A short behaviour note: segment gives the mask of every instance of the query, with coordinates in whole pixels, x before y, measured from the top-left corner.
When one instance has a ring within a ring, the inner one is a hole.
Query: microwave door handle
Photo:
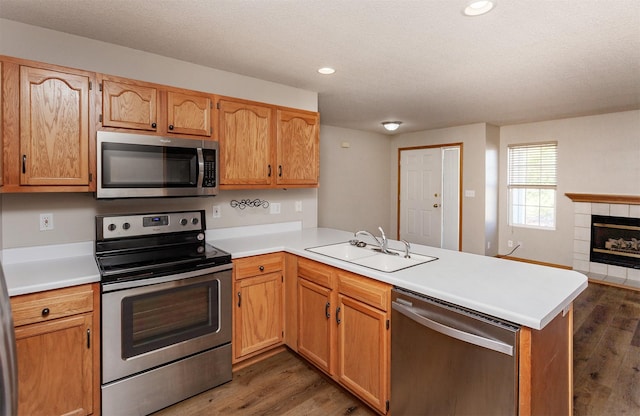
[[[204,167],[205,163],[204,162],[204,158],[202,148],[197,148],[198,168],[198,177],[196,186],[198,187],[198,188],[203,186],[204,184]]]

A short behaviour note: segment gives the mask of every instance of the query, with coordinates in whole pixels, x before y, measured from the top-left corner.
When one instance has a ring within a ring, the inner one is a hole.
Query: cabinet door
[[[304,112],[300,111],[278,110],[277,162],[277,185],[317,185],[319,174],[319,140],[318,117],[317,113]]]
[[[167,95],[167,128],[169,133],[205,136],[209,137],[212,133],[211,126],[211,116],[212,104],[210,96],[192,94],[188,94],[169,91]]]
[[[371,307],[363,303],[343,295],[339,295],[338,334],[338,360],[337,379],[345,386],[380,412],[386,413],[386,403],[388,399],[389,361],[389,354],[390,332],[387,327],[389,318],[388,313]]]
[[[113,127],[153,131],[157,131],[157,106],[158,92],[155,87],[118,82],[110,80],[104,80],[102,84],[103,94],[102,100],[103,110],[103,116],[102,125],[106,127]]]
[[[272,124],[272,108],[225,100],[220,100],[219,105],[219,113],[220,181],[220,185],[270,185],[275,171],[271,163]]]
[[[236,359],[263,349],[283,342],[283,278],[280,272],[260,276],[243,279],[236,282],[235,317],[234,340],[233,345],[234,355]]]
[[[93,413],[92,392],[92,380],[93,372],[91,342],[97,342],[88,338],[92,332],[92,314],[84,314],[67,318],[63,318],[42,323],[23,326],[16,328],[16,334],[19,394],[18,407],[19,415],[60,415],[65,414],[85,415]]]
[[[298,278],[298,352],[330,375],[333,371],[332,361],[335,353],[332,349],[334,348],[334,326],[333,322],[336,302],[332,302],[332,290],[308,281],[302,278]]]
[[[89,78],[85,76],[59,72],[45,69],[22,66],[20,70],[20,133],[21,163],[21,185],[89,185]]]

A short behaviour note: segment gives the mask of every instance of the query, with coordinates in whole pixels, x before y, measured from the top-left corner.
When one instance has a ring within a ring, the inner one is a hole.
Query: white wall
[[[397,135],[393,137],[388,162],[390,166],[390,182],[391,186],[389,195],[390,207],[391,235],[397,235],[398,155],[398,149],[407,147],[459,143],[463,143],[462,154],[462,189],[475,191],[475,197],[463,197],[462,204],[462,251],[479,254],[485,254],[485,227],[486,183],[485,179],[486,171],[486,147],[487,125],[483,123]]]
[[[557,264],[571,266],[573,261],[574,215],[572,202],[564,193],[615,194],[640,195],[640,111],[623,112],[500,127],[500,180],[501,184],[499,197],[500,209],[500,253],[506,253],[511,250],[507,246],[507,240],[522,241],[523,245],[512,256]],[[551,231],[511,227],[507,223],[506,161],[508,144],[556,140],[558,144],[557,228]]]
[[[317,111],[317,93],[210,68],[142,51],[16,22],[0,18],[0,55],[5,55],[86,70],[189,89],[313,111]]]
[[[348,231],[367,230],[378,235],[377,229],[380,225],[385,231],[392,229],[389,211],[390,169],[388,161],[390,149],[389,136],[323,125],[320,131],[320,187],[318,193],[318,226],[339,229]],[[349,147],[342,147],[343,143],[348,143]]]
[[[95,239],[94,220],[96,213],[148,212],[165,209],[207,209],[207,228],[221,228],[234,226],[284,222],[300,220],[304,227],[317,227],[317,189],[277,189],[261,191],[221,191],[217,197],[107,201],[96,201],[92,194],[6,194],[1,200],[2,243],[4,248],[86,241]],[[163,84],[313,111],[317,111],[317,93],[205,67],[136,50],[11,21],[0,18],[0,54]],[[233,209],[229,205],[231,199],[259,198],[282,203],[281,214],[270,214],[262,208]],[[54,213],[54,231],[39,232],[39,213]],[[213,219],[211,213],[214,203],[222,206],[221,219]],[[302,201],[303,213],[295,213],[295,201]]]
[[[4,248],[26,247],[39,245],[91,241],[95,239],[95,215],[103,214],[143,212],[159,212],[165,210],[205,210],[207,229],[293,221],[302,221],[303,227],[315,227],[317,215],[316,203],[317,199],[317,189],[307,189],[289,190],[276,189],[257,191],[224,191],[214,197],[186,198],[96,200],[91,193],[51,194],[5,194],[2,198],[2,227]],[[276,202],[281,203],[281,214],[270,214],[270,209],[248,207],[243,210],[230,207],[230,201],[239,199],[256,198],[265,199],[272,203]],[[53,213],[54,229],[49,231],[39,231],[39,213]],[[219,205],[221,209],[221,218],[212,218],[212,205]],[[295,201],[302,201],[303,213],[295,212]]]

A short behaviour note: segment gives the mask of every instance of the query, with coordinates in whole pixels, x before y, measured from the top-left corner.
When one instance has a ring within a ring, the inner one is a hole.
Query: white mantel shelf
[[[574,202],[604,203],[617,204],[621,204],[640,205],[640,195],[626,195],[604,194],[593,194],[571,193],[566,193],[564,194]]]

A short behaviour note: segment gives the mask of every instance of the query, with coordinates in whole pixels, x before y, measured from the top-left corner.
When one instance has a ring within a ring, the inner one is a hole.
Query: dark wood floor
[[[574,304],[574,416],[601,415],[640,415],[640,291],[636,291],[591,283]]]
[[[207,416],[212,415],[263,416],[323,416],[334,415],[367,416],[376,414],[356,398],[341,388],[327,377],[290,351],[284,351],[265,360],[235,372],[232,381],[220,387],[213,389],[156,413],[154,416]]]
[[[591,283],[574,304],[574,416],[629,415],[640,416],[640,292]],[[364,404],[291,352],[285,352],[234,373],[233,381],[215,389],[206,392],[157,413],[156,416],[252,415],[307,415],[311,416],[340,415],[375,415]]]

